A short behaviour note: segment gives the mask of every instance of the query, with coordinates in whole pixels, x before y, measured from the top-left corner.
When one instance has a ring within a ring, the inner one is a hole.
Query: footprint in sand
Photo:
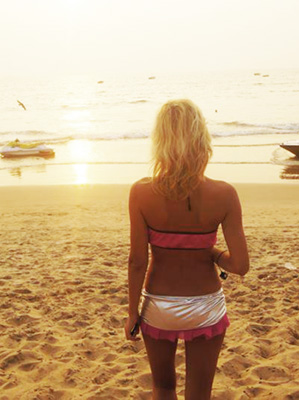
[[[26,372],[32,371],[35,368],[41,363],[39,362],[29,362],[31,363],[26,363],[19,366],[19,369]]]
[[[108,381],[112,377],[108,374],[103,372],[104,373],[102,373],[98,375],[94,378],[93,378],[92,382],[98,385],[102,385]]]
[[[86,400],[112,400],[125,399],[129,399],[130,397],[130,389],[121,389],[108,387],[99,390],[89,397],[86,398]]]
[[[239,346],[235,346],[227,348],[227,351],[231,353],[240,354],[238,355],[246,354],[247,348],[247,346],[245,345],[237,345]]]
[[[32,323],[37,321],[38,319],[39,318],[35,318],[28,316],[30,315],[23,314],[25,315],[20,315],[14,318],[9,319],[8,322],[9,323],[16,326],[20,326],[20,325]]]
[[[109,326],[113,328],[119,328],[123,327],[123,323],[122,319],[119,319],[114,316],[111,316],[110,318],[110,322]]]
[[[60,346],[54,346],[50,344],[46,343],[45,343],[40,346],[42,352],[49,356],[52,356],[50,357],[55,358],[56,353],[58,353],[60,351],[64,350],[64,347]]]
[[[124,354],[131,354],[138,353],[142,350],[144,349],[143,345],[140,341],[133,344],[129,343],[124,343],[118,350],[117,348],[117,352]]]
[[[259,398],[265,391],[266,390],[260,387],[248,387],[250,388],[246,388],[243,392],[249,398]]]
[[[18,365],[27,364],[29,360],[38,361],[38,362],[43,360],[43,358],[38,354],[34,352],[28,351],[19,351],[19,352],[11,354],[3,358],[0,364],[0,368],[5,370]]]
[[[12,294],[31,294],[32,292],[31,290],[24,288],[25,289],[20,288],[22,289],[17,289],[12,292]]]
[[[291,376],[288,375],[284,368],[272,366],[260,366],[262,367],[257,367],[252,370],[252,372],[258,376],[260,380],[271,381],[273,385],[274,383],[277,384],[285,383],[291,380]]]
[[[152,387],[152,378],[150,373],[146,373],[142,374],[141,373],[138,377],[137,375],[136,381],[138,384],[142,389],[146,389],[150,390]]]
[[[285,327],[287,328],[282,328],[278,333],[280,336],[286,343],[297,346],[299,343],[299,336],[297,327]]]
[[[263,298],[263,301],[269,304],[270,303],[275,303],[276,301],[276,299],[275,298],[270,296],[267,296]]]
[[[268,359],[278,354],[279,353],[279,349],[274,349],[273,346],[269,345],[268,346],[264,345],[260,345],[257,350],[259,355],[263,358]]]
[[[253,361],[250,360],[240,355],[236,355],[233,357],[228,361],[222,365],[221,369],[225,375],[230,377],[233,379],[239,379],[244,372],[244,370],[248,369],[253,365]]]
[[[64,377],[64,383],[68,386],[69,386],[73,387],[77,385],[75,377],[76,377],[76,374],[80,371],[77,369],[73,369],[69,368],[71,369],[67,369],[67,371],[65,371],[63,375]]]
[[[107,355],[103,358],[103,362],[106,363],[114,361],[118,356],[119,355],[113,354],[109,354]]]
[[[297,391],[296,391],[292,393],[285,396],[282,400],[299,400],[299,390]]]
[[[249,324],[247,328],[246,329],[247,332],[253,336],[254,336],[258,337],[266,334],[271,331],[272,327],[273,326],[268,325],[256,324]]]
[[[2,386],[2,389],[6,390],[11,389],[18,386],[19,382],[18,382],[17,378],[13,377],[15,378],[10,378],[10,380]],[[10,400],[8,397],[7,400]]]
[[[61,390],[55,390],[48,386],[44,386],[46,387],[41,387],[34,389],[32,389],[25,393],[24,394],[22,398],[24,400],[30,400],[34,399],[43,400],[58,400],[63,399],[66,393],[65,391]]]
[[[289,330],[289,334],[290,340],[289,338],[289,343],[294,345],[298,345],[299,337],[299,335],[298,330],[295,329],[290,327]]]
[[[213,394],[211,400],[236,400],[235,394],[234,390],[230,389],[227,389],[223,390],[219,390],[219,392],[218,393],[215,389],[213,392]]]

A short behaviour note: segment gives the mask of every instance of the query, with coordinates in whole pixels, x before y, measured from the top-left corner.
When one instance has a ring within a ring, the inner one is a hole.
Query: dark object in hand
[[[139,325],[140,324],[136,323],[130,332],[131,336],[135,336],[137,333],[139,326]]]
[[[228,274],[226,272],[222,271],[221,271],[220,275],[219,275],[221,279],[226,280],[228,276]]]

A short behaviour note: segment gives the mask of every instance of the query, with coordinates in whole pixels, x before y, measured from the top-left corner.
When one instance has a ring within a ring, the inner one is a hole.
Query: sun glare
[[[63,118],[70,127],[75,130],[83,133],[84,132],[89,131],[91,124],[90,120],[91,118],[91,112],[87,110],[71,110],[73,111],[68,111],[64,114]]]
[[[92,143],[86,140],[74,140],[69,142],[68,146],[70,154],[71,154],[72,158],[78,161],[88,161],[90,156],[91,152]]]
[[[84,164],[75,164],[73,166],[75,173],[75,184],[84,184],[88,183],[88,165]]]

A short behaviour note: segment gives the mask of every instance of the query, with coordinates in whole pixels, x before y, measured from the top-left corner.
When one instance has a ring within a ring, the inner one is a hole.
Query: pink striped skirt
[[[143,290],[143,300],[141,312],[141,327],[142,333],[156,339],[175,341],[180,338],[188,342],[198,336],[203,336],[208,339],[221,334],[226,330],[229,325],[229,320],[227,316],[226,309],[225,299],[222,288],[218,291],[210,294],[198,296],[169,296],[153,295]]]

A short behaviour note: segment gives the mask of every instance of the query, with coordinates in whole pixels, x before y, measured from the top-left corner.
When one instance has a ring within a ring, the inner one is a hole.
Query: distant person
[[[18,138],[13,141],[8,143],[8,146],[13,147],[19,147],[20,145],[20,141]]]
[[[175,100],[165,104],[158,114],[152,138],[154,162],[153,177],[139,180],[131,188],[129,204],[131,227],[131,247],[129,259],[129,315],[125,327],[126,337],[130,340],[138,340],[140,325],[153,377],[153,400],[177,399],[176,388],[175,355],[179,338],[185,340],[186,358],[186,373],[185,400],[210,400],[213,379],[219,354],[226,330],[229,325],[224,297],[218,272],[217,264],[222,270],[244,276],[249,268],[248,252],[242,225],[241,206],[235,189],[228,183],[210,179],[203,174],[212,152],[210,136],[200,110],[190,100]],[[222,225],[228,251],[215,247],[218,225]],[[148,243],[150,244],[152,257],[148,272]],[[143,299],[140,314],[139,307],[141,295]]]

